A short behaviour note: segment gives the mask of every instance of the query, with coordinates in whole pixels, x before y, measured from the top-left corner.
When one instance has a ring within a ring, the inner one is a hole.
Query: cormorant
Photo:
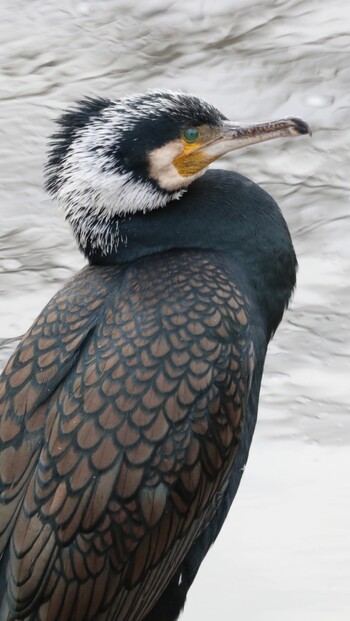
[[[0,386],[0,504],[0,621],[175,621],[183,608],[187,593],[208,550],[219,533],[240,482],[255,425],[260,385],[267,345],[280,322],[294,287],[297,263],[288,228],[275,201],[257,185],[239,174],[222,170],[205,171],[210,163],[229,151],[268,139],[311,133],[306,123],[296,118],[249,125],[230,122],[216,108],[195,97],[172,91],[155,91],[119,100],[86,99],[59,119],[59,129],[53,137],[47,167],[47,189],[58,201],[89,264],[55,295],[20,342],[2,376]]]

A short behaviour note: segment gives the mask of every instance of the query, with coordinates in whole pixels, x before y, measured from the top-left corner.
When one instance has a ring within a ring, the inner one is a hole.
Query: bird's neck
[[[111,217],[103,223],[90,221],[90,232],[100,225],[101,231],[100,237],[104,244],[108,241],[110,251],[96,244],[96,235],[92,239],[87,232],[84,250],[91,264],[108,265],[128,263],[159,252],[196,250],[220,254],[240,286],[249,291],[264,314],[269,338],[275,330],[288,303],[295,284],[296,258],[287,226],[278,207],[271,197],[257,185],[238,174],[219,170],[212,170],[191,185],[188,191],[180,200],[172,201],[162,208],[142,214],[136,213],[123,218]]]
[[[97,255],[106,256],[114,256],[119,246],[121,238],[119,223],[125,219],[117,215],[122,213],[127,217],[136,213],[143,215],[147,212],[160,209],[170,202],[179,199],[185,190],[168,192],[156,187],[151,181],[134,179],[131,174],[114,174],[112,184],[100,183],[87,181],[85,186],[84,179],[80,179],[78,184],[71,183],[63,184],[57,192],[57,198],[67,220],[71,226],[80,248],[88,256],[92,248]]]

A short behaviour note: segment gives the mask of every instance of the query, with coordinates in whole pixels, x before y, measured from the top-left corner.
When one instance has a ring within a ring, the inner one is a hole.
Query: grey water
[[[0,363],[2,368],[18,340],[54,292],[84,264],[58,209],[43,193],[43,166],[48,135],[54,131],[53,121],[65,107],[89,94],[115,98],[150,88],[173,88],[191,92],[208,100],[234,120],[263,120],[292,115],[302,116],[313,128],[313,138],[275,141],[233,153],[218,165],[241,172],[263,186],[279,203],[291,230],[299,261],[298,286],[291,306],[269,350],[261,397],[259,421],[248,465],[236,501],[219,539],[205,561],[190,595],[182,620],[212,621],[215,614],[222,621],[340,621],[350,619],[350,410],[350,315],[349,311],[350,237],[349,187],[350,117],[350,5],[347,0],[216,0],[84,1],[0,0]]]

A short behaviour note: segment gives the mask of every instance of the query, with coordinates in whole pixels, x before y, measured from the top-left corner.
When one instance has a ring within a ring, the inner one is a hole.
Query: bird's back
[[[4,620],[27,619],[31,621],[95,620],[134,621],[162,619],[156,603],[171,580],[187,571],[191,582],[206,550],[217,534],[237,487],[241,469],[249,449],[266,344],[253,300],[236,282],[234,262],[220,253],[187,250],[160,253],[126,265],[106,267],[89,266],[72,279],[49,303],[20,344],[4,371],[0,387],[0,432],[3,449],[0,455],[1,488],[0,539],[2,548],[0,618]],[[255,394],[254,407],[250,408],[252,384]],[[207,540],[213,516],[216,524]]]

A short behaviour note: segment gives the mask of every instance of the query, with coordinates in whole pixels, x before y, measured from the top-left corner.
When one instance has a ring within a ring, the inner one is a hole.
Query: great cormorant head
[[[226,117],[213,106],[196,97],[173,91],[151,91],[146,94],[133,96],[117,100],[97,99],[85,99],[58,120],[59,130],[52,138],[47,166],[46,189],[59,201],[83,250],[87,245],[101,247],[103,252],[108,252],[113,239],[107,240],[111,220],[138,212],[146,212],[163,206],[172,200],[179,199],[193,181],[204,173],[210,163],[229,151],[241,148],[247,145],[283,136],[295,136],[311,132],[308,127],[301,119],[289,118],[266,123],[244,124],[228,121]]]

